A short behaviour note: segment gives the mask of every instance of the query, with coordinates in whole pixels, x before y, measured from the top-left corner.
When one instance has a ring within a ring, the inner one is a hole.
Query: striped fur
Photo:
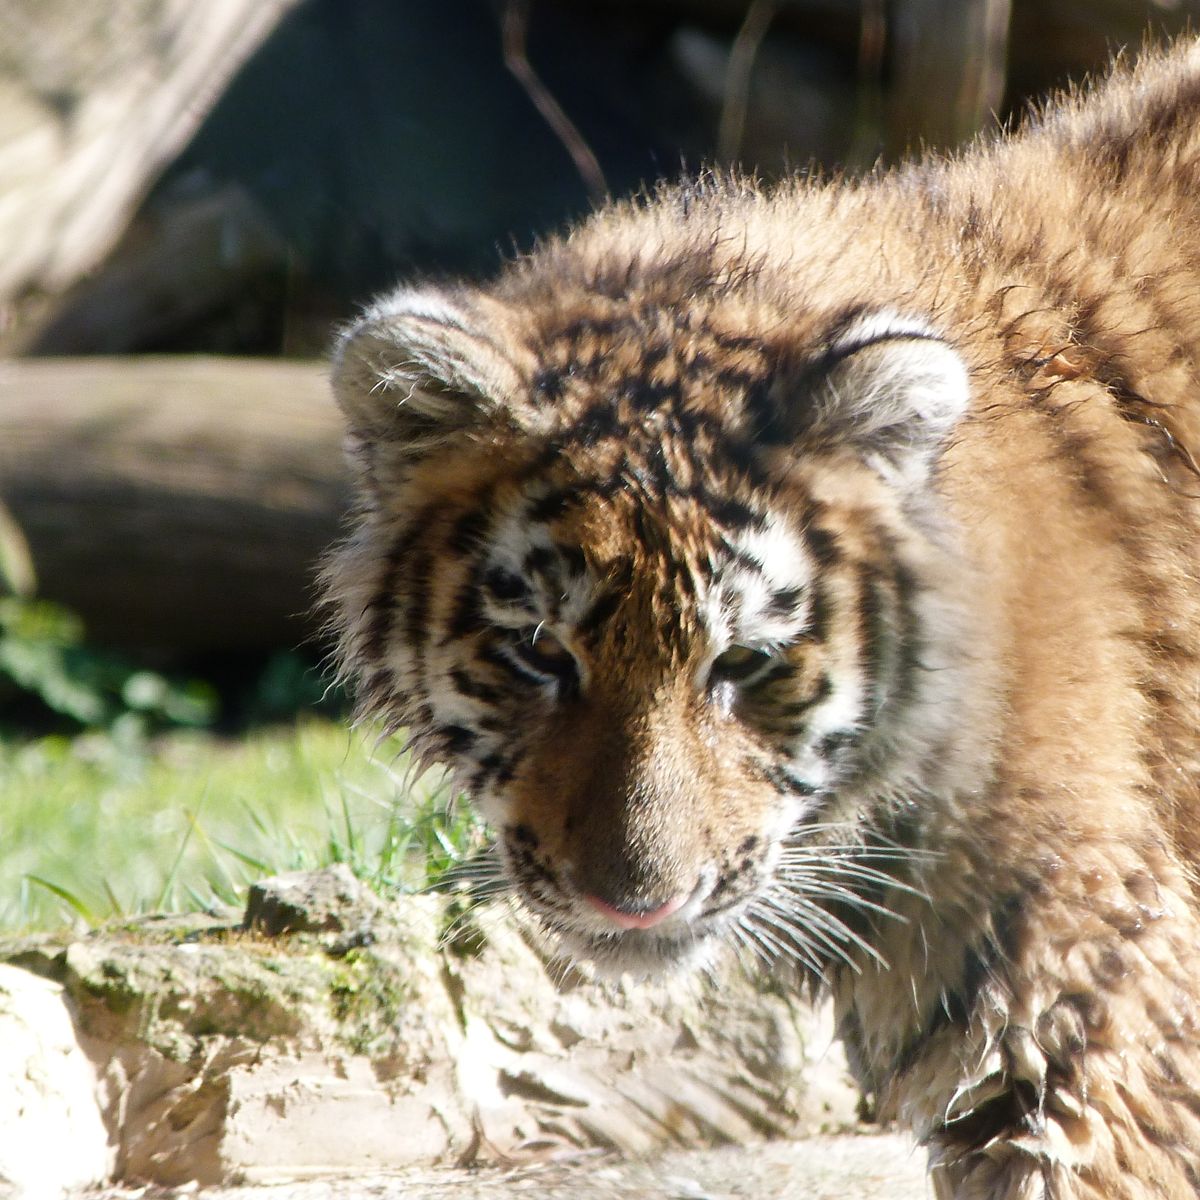
[[[941,1197],[1184,1198],[1200,1193],[1200,936],[1192,884],[1200,848],[1200,509],[1200,48],[1189,42],[1037,117],[1021,135],[855,184],[796,181],[767,192],[737,179],[704,178],[601,213],[480,287],[409,287],[379,301],[340,339],[333,374],[362,488],[358,521],[325,575],[347,669],[356,677],[363,711],[408,731],[423,757],[446,762],[494,825],[513,887],[573,953],[633,971],[706,959],[723,943],[771,963],[790,962],[834,991],[854,1068],[885,1114],[908,1122],[927,1146]]]

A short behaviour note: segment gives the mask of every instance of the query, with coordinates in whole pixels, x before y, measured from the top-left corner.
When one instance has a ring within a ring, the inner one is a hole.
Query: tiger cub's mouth
[[[756,878],[731,896],[730,880],[723,879],[715,866],[702,867],[690,892],[678,892],[664,900],[648,900],[634,892],[608,899],[588,892],[574,880],[569,866],[554,867],[531,851],[527,839],[508,837],[504,839],[508,879],[522,901],[556,940],[564,958],[589,961],[603,973],[650,974],[668,969],[697,967],[707,959],[750,901],[761,881]]]

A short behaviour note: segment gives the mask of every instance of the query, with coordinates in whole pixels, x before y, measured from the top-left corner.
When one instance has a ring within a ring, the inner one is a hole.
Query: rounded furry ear
[[[352,442],[369,453],[380,443],[386,443],[390,457],[418,458],[496,410],[514,393],[515,374],[511,365],[496,349],[496,332],[487,316],[469,297],[451,291],[431,289],[403,289],[380,300],[342,334],[334,349],[332,368],[333,391],[348,421]]]
[[[803,414],[798,417],[797,439],[827,448],[834,445],[848,446],[900,486],[913,486],[924,482],[948,434],[967,409],[970,394],[968,369],[957,351],[922,322],[884,312],[857,319],[841,330],[819,361],[806,372]]]

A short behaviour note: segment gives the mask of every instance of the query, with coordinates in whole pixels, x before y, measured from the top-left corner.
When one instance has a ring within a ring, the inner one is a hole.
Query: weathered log
[[[30,549],[39,595],[68,605],[81,615],[90,634],[103,643],[168,653],[235,652],[294,646],[312,632],[314,564],[336,536],[349,494],[340,446],[340,424],[319,363],[228,359],[152,358],[0,361],[0,501],[22,531]]]

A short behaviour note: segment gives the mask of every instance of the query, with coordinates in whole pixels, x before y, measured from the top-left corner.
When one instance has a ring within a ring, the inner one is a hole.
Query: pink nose
[[[681,908],[689,898],[688,894],[682,893],[656,909],[638,912],[628,912],[614,906],[594,895],[585,894],[587,902],[614,924],[625,930],[650,928],[665,920]]]

